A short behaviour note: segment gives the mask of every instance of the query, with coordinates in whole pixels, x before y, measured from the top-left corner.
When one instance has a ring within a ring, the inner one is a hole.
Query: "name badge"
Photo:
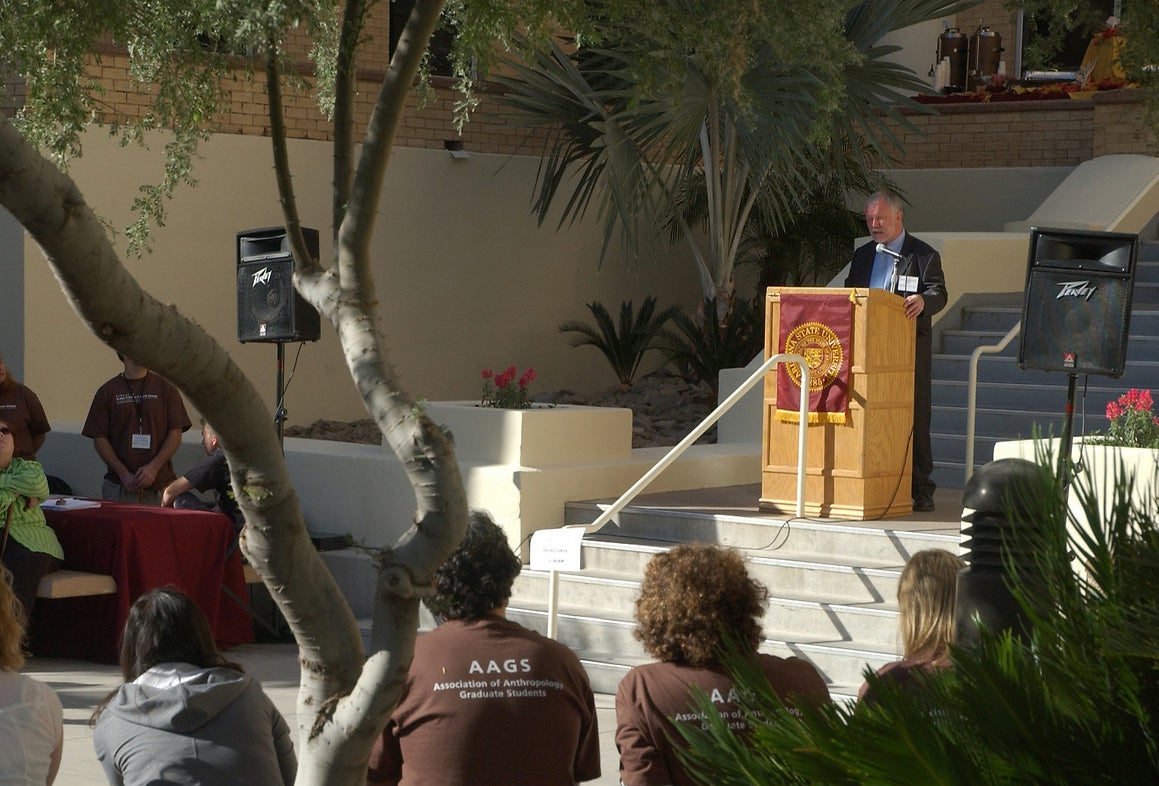
[[[147,434],[135,433],[132,437],[131,445],[132,449],[150,450],[151,446],[151,435]]]
[[[901,276],[899,279],[898,291],[909,293],[916,293],[918,288],[918,276]]]

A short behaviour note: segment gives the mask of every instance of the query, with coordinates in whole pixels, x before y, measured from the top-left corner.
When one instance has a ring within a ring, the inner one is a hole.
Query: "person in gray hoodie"
[[[125,628],[119,660],[125,683],[104,699],[93,712],[94,747],[111,785],[136,786],[161,783],[188,786],[291,786],[298,769],[289,726],[257,681],[244,674],[239,665],[229,662],[216,648],[205,616],[191,599],[172,588],[159,588],[142,595],[132,606]]]

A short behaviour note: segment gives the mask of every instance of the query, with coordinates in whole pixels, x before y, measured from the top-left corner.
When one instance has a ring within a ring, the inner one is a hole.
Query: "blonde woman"
[[[10,588],[8,571],[0,566],[0,783],[24,786],[45,786],[53,783],[60,765],[63,745],[63,712],[60,700],[50,687],[19,672],[24,663],[23,642],[25,631],[23,609]]]
[[[907,561],[898,585],[899,630],[903,649],[903,659],[886,665],[876,672],[876,677],[909,686],[922,676],[950,667],[949,646],[953,644],[957,573],[966,565],[962,559],[948,551],[933,549],[917,552]],[[867,681],[859,690],[859,700],[872,699],[872,690]]]

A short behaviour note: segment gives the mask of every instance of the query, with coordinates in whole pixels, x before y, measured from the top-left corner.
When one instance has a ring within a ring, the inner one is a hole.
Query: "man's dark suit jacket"
[[[931,317],[946,306],[948,297],[939,254],[928,244],[906,233],[901,250],[902,259],[898,261],[898,276],[918,276],[916,292],[924,297],[924,311],[917,317],[914,377],[913,455],[912,492],[915,499],[932,495],[935,485],[931,477],[934,468],[930,432],[932,404],[931,399],[932,353]],[[845,287],[869,287],[877,243],[872,241],[855,250]]]
[[[931,331],[931,317],[946,306],[948,298],[940,257],[937,251],[928,244],[907,233],[901,249],[902,260],[898,262],[899,276],[916,275],[919,279],[916,293],[923,296],[925,304],[923,313],[917,317],[917,337],[929,336]],[[877,243],[872,241],[856,249],[853,256],[849,273],[845,282],[845,287],[869,287]]]

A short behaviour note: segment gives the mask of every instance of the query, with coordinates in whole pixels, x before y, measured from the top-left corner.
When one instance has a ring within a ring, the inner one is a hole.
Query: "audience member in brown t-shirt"
[[[601,775],[595,701],[586,675],[576,655],[562,645],[504,618],[514,579],[522,569],[502,530],[483,514],[475,513],[463,542],[436,575],[436,596],[426,605],[446,623],[419,636],[402,698],[371,754],[367,783],[409,786],[573,786]]]
[[[694,783],[679,760],[673,740],[678,739],[677,724],[702,722],[692,695],[694,687],[708,695],[716,710],[740,734],[749,728],[738,705],[733,680],[717,660],[726,636],[750,650],[776,693],[787,705],[817,705],[830,700],[826,684],[816,669],[805,660],[756,653],[761,640],[760,622],[767,602],[767,590],[748,575],[743,559],[737,551],[706,544],[687,544],[654,556],[646,569],[636,610],[638,636],[648,653],[661,661],[632,669],[621,682],[615,700],[617,722],[616,741],[620,756],[620,777],[624,786],[690,786]]]
[[[3,356],[0,354],[0,415],[11,429],[15,447],[15,457],[28,460],[36,460],[36,454],[44,442],[51,428],[42,405],[35,393],[30,389],[13,378],[6,365]]]
[[[93,440],[94,448],[106,466],[101,492],[103,499],[160,505],[162,490],[176,478],[171,459],[181,443],[181,434],[192,427],[180,393],[168,380],[119,353],[124,370],[101,386],[95,394],[81,434]]]

